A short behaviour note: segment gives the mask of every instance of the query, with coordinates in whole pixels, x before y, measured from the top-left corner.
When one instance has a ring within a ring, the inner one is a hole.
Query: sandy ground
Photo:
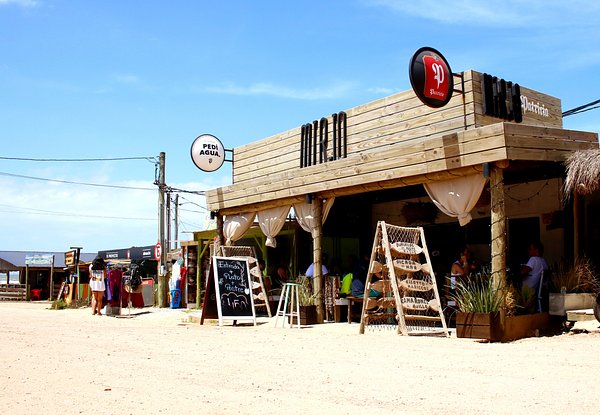
[[[260,318],[257,327],[189,323],[190,313],[179,310],[149,308],[132,310],[131,318],[91,316],[90,308],[54,311],[44,302],[31,303],[1,302],[0,307],[0,363],[0,413],[7,414],[335,414],[509,414],[597,414],[600,407],[600,333],[573,334],[527,339],[505,344],[486,344],[467,339],[431,337],[403,337],[389,331],[377,331],[359,335],[357,324],[331,323],[294,330],[274,328],[274,319]]]

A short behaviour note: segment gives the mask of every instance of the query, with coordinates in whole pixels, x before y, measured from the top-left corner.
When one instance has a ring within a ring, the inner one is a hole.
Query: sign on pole
[[[409,74],[410,80],[413,90],[419,99],[426,105],[430,107],[437,108],[445,106],[450,100],[452,96],[454,88],[454,81],[452,72],[449,63],[442,54],[435,49],[428,47],[422,47],[416,51],[409,63]]]
[[[215,171],[221,167],[225,160],[225,150],[223,145],[218,138],[210,134],[202,134],[196,138],[192,144],[190,152],[192,160],[199,169],[205,172],[211,172]]]

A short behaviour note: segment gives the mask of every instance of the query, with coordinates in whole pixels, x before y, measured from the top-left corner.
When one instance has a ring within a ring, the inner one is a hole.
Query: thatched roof
[[[575,191],[579,194],[585,195],[600,190],[600,149],[592,149],[590,150],[583,150],[572,153],[565,162],[566,168],[566,179],[564,185],[564,189],[565,197],[568,198]]]

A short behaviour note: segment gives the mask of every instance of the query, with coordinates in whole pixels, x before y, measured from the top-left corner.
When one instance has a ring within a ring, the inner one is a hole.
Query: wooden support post
[[[320,198],[314,197],[312,201],[314,205],[314,214],[312,234],[313,240],[313,255],[314,271],[313,286],[314,294],[316,295],[317,321],[320,324],[324,322],[323,292],[322,257],[322,251],[321,247],[322,237],[322,201]]]
[[[223,216],[219,213],[217,211],[217,217],[216,215],[217,223],[217,241],[218,247],[223,246],[225,241],[224,240],[224,223]]]
[[[579,195],[575,189],[573,195],[573,252],[574,256],[573,257],[573,261],[576,261],[579,256],[580,248],[579,223],[580,221],[579,214],[580,216],[580,207],[579,209],[580,204]]]
[[[502,305],[504,310],[506,295],[506,225],[505,204],[503,178],[503,169],[495,165],[491,169],[490,176],[491,214],[491,251],[492,267],[491,276],[497,289],[498,295],[502,295]],[[500,324],[503,331],[504,313],[501,312]]]
[[[26,289],[25,300],[28,301],[29,301],[30,297],[29,296],[29,266],[30,265],[26,264],[25,271],[25,291]]]
[[[54,255],[53,258],[50,271],[49,282],[49,296],[48,298],[51,302],[52,298],[53,285],[54,269]]]

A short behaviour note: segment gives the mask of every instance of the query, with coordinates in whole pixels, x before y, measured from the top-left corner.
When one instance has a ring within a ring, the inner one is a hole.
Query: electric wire
[[[24,161],[41,162],[88,162],[111,161],[141,160],[146,160],[154,163],[156,161],[156,157],[147,156],[131,157],[100,158],[76,158],[72,159],[64,158],[36,158],[14,157],[10,157],[0,156],[0,160]]]
[[[596,105],[600,103],[600,99],[594,101],[572,109],[563,112],[561,116],[565,117],[588,111],[595,109],[600,108],[600,105]]]
[[[22,207],[4,204],[0,204],[1,207],[24,210],[25,211],[20,211],[0,210],[5,213],[23,214],[46,215],[56,216],[79,217],[91,218],[106,219],[132,220],[149,221],[154,221],[157,219],[151,218],[127,217],[114,216],[96,215],[83,214],[68,212],[64,212],[31,208],[26,207]]]
[[[185,202],[196,206],[206,211],[208,211],[209,210],[205,207],[197,203],[190,200],[185,197],[180,195],[180,199],[184,200]],[[180,205],[182,204],[181,202]]]
[[[111,188],[123,189],[132,190],[137,190],[156,191],[156,188],[147,188],[128,186],[114,185],[100,184],[96,183],[80,182],[64,180],[44,178],[39,177],[22,175],[4,172],[0,172],[0,176],[5,176],[35,180],[68,184],[80,185],[96,187]]]

